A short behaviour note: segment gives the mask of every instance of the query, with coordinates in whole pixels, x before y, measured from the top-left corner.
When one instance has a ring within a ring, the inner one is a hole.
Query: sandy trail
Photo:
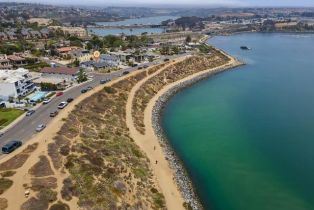
[[[152,124],[152,114],[154,106],[159,97],[161,96],[173,87],[183,81],[188,80],[219,68],[230,68],[239,64],[238,62],[231,57],[231,61],[225,65],[214,69],[203,71],[166,86],[151,100],[145,110],[144,120],[145,130],[146,130],[145,135],[140,134],[136,129],[134,125],[131,113],[132,111],[132,102],[136,92],[146,81],[157,74],[165,68],[178,62],[182,61],[185,57],[181,57],[174,62],[168,64],[154,73],[148,76],[136,84],[132,89],[129,95],[126,107],[126,121],[127,125],[130,130],[130,135],[138,146],[145,152],[150,161],[153,172],[156,178],[155,182],[160,188],[165,197],[167,209],[174,210],[184,210],[183,203],[184,201],[181,193],[175,181],[174,172],[170,167],[169,163],[166,158],[162,148],[159,143],[159,139],[155,134]],[[1,197],[8,199],[8,209],[20,209],[20,206],[28,199],[24,197],[25,189],[22,184],[30,184],[31,178],[27,171],[39,160],[39,155],[46,155],[50,161],[50,158],[47,154],[47,145],[53,142],[53,139],[64,123],[62,119],[67,118],[69,114],[75,107],[78,104],[95,93],[102,90],[104,86],[109,86],[119,81],[136,74],[138,72],[133,72],[125,77],[119,78],[104,85],[98,86],[91,91],[78,97],[56,116],[47,126],[47,128],[40,133],[35,135],[26,143],[16,151],[6,156],[0,160],[0,163],[2,163],[19,153],[29,145],[36,143],[38,143],[38,148],[30,154],[30,156],[23,166],[15,170],[16,174],[9,178],[14,182],[13,186],[3,193]],[[71,201],[68,202],[61,199],[60,193],[63,179],[68,176],[68,172],[62,172],[53,168],[51,161],[50,162],[55,174],[54,177],[57,178],[57,183],[58,199],[70,206],[70,209],[80,209],[77,204],[78,199],[74,197]],[[33,191],[30,196],[34,196]]]
[[[199,72],[189,76],[183,79],[167,85],[154,96],[149,102],[145,110],[144,115],[145,135],[140,134],[135,127],[134,124],[131,113],[132,113],[132,102],[136,92],[147,80],[153,77],[165,68],[165,67],[159,70],[153,74],[136,84],[130,92],[127,104],[126,111],[126,118],[127,126],[129,127],[131,136],[140,147],[146,154],[150,160],[151,166],[157,178],[157,181],[165,197],[167,209],[177,209],[175,210],[185,209],[182,205],[184,201],[183,197],[176,183],[174,175],[174,171],[170,167],[169,162],[167,161],[159,140],[159,139],[155,133],[153,126],[152,118],[153,112],[154,107],[158,99],[168,91],[177,85],[181,83],[192,79],[208,73],[214,71],[221,69],[225,70],[240,65],[241,63],[232,57],[226,54],[230,59],[230,61],[224,65]],[[158,162],[156,165],[156,160]]]
[[[164,196],[166,201],[167,209],[184,210],[183,203],[184,201],[175,182],[174,181],[173,172],[170,167],[168,161],[166,160],[159,142],[158,138],[152,132],[148,132],[144,135],[140,134],[135,127],[132,116],[132,103],[136,92],[145,82],[171,65],[172,65],[183,60],[185,58],[180,58],[169,64],[160,69],[154,73],[145,78],[136,84],[132,89],[129,95],[126,107],[126,122],[130,132],[130,136],[134,139],[135,143],[145,152],[149,159],[151,164],[150,164],[154,174],[158,180],[155,180],[160,188]]]

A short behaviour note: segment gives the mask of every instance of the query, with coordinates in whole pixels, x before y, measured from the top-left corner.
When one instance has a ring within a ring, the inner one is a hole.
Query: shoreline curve
[[[163,111],[171,97],[183,90],[190,87],[198,82],[208,78],[212,76],[238,67],[244,65],[244,63],[229,55],[225,52],[221,50],[218,50],[222,53],[231,59],[227,64],[214,68],[209,69],[196,73],[166,86],[155,95],[151,100],[146,108],[150,116],[151,120],[150,124],[145,123],[145,127],[151,126],[154,132],[156,138],[158,139],[163,151],[164,155],[168,162],[173,173],[174,179],[181,194],[183,198],[192,208],[194,210],[204,209],[202,204],[196,192],[190,177],[181,159],[177,155],[175,151],[170,144],[168,140],[161,124],[161,119],[163,115]]]

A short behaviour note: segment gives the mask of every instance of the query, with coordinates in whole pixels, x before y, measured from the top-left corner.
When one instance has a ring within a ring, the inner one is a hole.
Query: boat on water
[[[243,50],[250,50],[252,49],[246,46],[241,46],[240,48]]]

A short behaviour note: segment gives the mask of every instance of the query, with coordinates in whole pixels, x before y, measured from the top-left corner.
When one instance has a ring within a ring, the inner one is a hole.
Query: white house
[[[0,97],[4,100],[8,100],[10,96],[16,98],[20,96],[24,96],[28,93],[34,89],[34,85],[32,81],[32,79],[29,73],[29,71],[23,68],[20,68],[16,70],[0,70]]]

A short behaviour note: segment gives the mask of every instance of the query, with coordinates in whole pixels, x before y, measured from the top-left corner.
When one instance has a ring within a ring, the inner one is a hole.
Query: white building
[[[29,71],[23,68],[20,68],[16,70],[0,70],[0,98],[2,98],[2,100],[8,100],[10,96],[16,98],[20,96],[24,96],[28,93],[34,89],[34,85],[32,81],[32,77],[30,76]]]

